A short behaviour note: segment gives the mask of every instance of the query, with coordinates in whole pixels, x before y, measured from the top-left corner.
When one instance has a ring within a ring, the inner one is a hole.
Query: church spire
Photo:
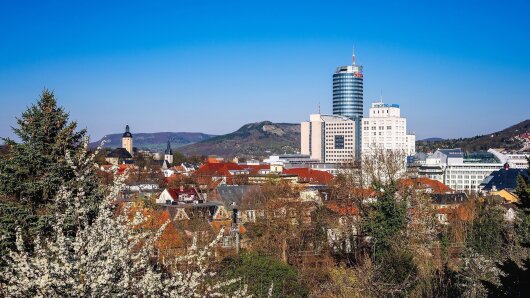
[[[170,145],[170,141],[168,139],[167,143],[167,147],[165,153],[167,155],[172,155],[172,150]]]

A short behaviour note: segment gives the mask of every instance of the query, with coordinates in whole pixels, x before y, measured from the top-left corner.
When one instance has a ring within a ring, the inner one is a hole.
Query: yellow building
[[[516,203],[518,200],[518,196],[504,189],[503,189],[499,191],[493,191],[489,193],[493,196],[499,196],[503,198],[506,202],[511,203]]]

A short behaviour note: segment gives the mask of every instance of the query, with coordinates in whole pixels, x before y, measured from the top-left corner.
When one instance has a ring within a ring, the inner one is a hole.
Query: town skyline
[[[220,4],[208,4],[204,6],[161,4],[166,10],[156,6],[133,4],[113,19],[120,6],[112,6],[103,12],[89,5],[82,14],[70,6],[31,7],[23,8],[15,4],[5,8],[1,23],[14,31],[0,33],[5,45],[0,51],[0,103],[4,107],[0,113],[0,137],[13,137],[10,127],[15,125],[15,117],[37,100],[37,96],[44,87],[54,90],[60,103],[95,140],[105,135],[120,132],[127,123],[138,132],[178,131],[217,134],[229,133],[248,123],[263,121],[299,123],[321,106],[322,113],[332,114],[332,76],[336,67],[349,64],[352,45],[355,44],[358,62],[365,66],[364,115],[372,102],[379,99],[382,92],[384,102],[401,104],[411,130],[420,139],[432,137],[451,138],[476,136],[497,131],[529,118],[527,110],[510,108],[524,105],[528,98],[530,77],[528,51],[530,43],[522,37],[530,24],[523,16],[528,7],[527,3],[515,3],[511,6],[485,6],[462,5],[457,8],[424,6],[420,4],[404,7],[388,2],[395,10],[380,11],[373,5],[357,3],[322,4],[312,3],[303,7],[288,4],[282,12],[253,4],[229,3],[237,12],[227,12],[228,21],[215,13]],[[40,21],[40,27],[22,25],[24,18],[35,17]],[[58,19],[42,18],[38,14],[42,9]],[[345,19],[355,9],[355,23]],[[463,14],[469,17],[449,21],[452,17]],[[190,17],[193,13],[202,15],[199,21]],[[277,22],[265,27],[270,17]],[[217,28],[203,23],[207,19]],[[75,34],[83,31],[82,39]]]

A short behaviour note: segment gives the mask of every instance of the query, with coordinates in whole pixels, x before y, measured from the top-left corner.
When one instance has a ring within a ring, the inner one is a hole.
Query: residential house
[[[469,219],[468,217],[469,215],[460,211],[464,211],[459,209],[462,205],[468,202],[468,196],[463,192],[459,192],[457,193],[442,193],[444,194],[437,193],[431,194],[432,204],[436,210],[436,215],[437,219],[440,223],[445,225],[449,224],[449,216],[456,215],[460,219]]]
[[[186,188],[183,185],[179,188],[168,188],[163,191],[160,195],[156,201],[157,204],[173,205],[182,204],[196,204],[203,203],[204,201],[200,194],[199,194],[195,188],[190,187]]]

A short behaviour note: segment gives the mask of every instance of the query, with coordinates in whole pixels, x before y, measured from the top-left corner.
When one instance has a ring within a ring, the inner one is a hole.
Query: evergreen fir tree
[[[33,208],[37,208],[50,202],[61,184],[73,178],[73,172],[67,165],[65,158],[67,151],[74,151],[79,149],[86,134],[86,130],[75,131],[77,126],[76,122],[68,122],[68,115],[62,108],[58,107],[53,92],[44,89],[37,104],[33,105],[17,119],[18,128],[13,128],[14,133],[19,137],[21,142],[17,143],[10,139],[3,139],[9,147],[9,154],[0,158],[0,193],[13,198],[18,201],[27,203]]]
[[[378,190],[377,201],[372,204],[373,209],[369,214],[363,226],[365,233],[373,238],[374,244],[374,251],[376,259],[380,260],[389,250],[393,239],[405,226],[406,222],[406,203],[397,199],[396,196],[397,189],[395,183],[390,183],[386,184],[376,183],[373,188]]]
[[[21,141],[19,143],[11,139],[3,139],[9,149],[7,154],[0,156],[0,221],[2,228],[0,228],[0,255],[4,255],[5,249],[13,246],[15,238],[15,226],[22,227],[22,232],[32,234],[36,231],[48,231],[52,224],[55,205],[51,203],[62,186],[75,193],[79,191],[84,192],[87,199],[86,205],[90,210],[90,217],[93,218],[97,209],[97,203],[102,197],[95,168],[90,168],[84,171],[85,180],[74,179],[76,174],[75,167],[84,166],[79,164],[72,164],[72,160],[83,160],[83,156],[88,157],[85,147],[87,146],[86,130],[76,131],[77,124],[68,120],[69,115],[62,108],[58,106],[53,92],[44,89],[38,102],[27,109],[17,121],[18,126],[12,129]],[[67,225],[72,225],[75,219],[71,218]],[[64,230],[69,230],[68,226]]]
[[[519,200],[519,207],[523,209],[524,210],[530,210],[530,187],[529,182],[524,176],[520,175],[519,175],[517,179],[517,186],[515,190],[515,194],[518,196]]]
[[[517,186],[515,192],[519,199],[518,205],[519,209],[517,214],[517,218],[515,228],[519,240],[522,246],[530,247],[530,182],[523,175],[519,175],[517,179]],[[530,170],[530,158],[528,159],[529,165],[529,172]]]

